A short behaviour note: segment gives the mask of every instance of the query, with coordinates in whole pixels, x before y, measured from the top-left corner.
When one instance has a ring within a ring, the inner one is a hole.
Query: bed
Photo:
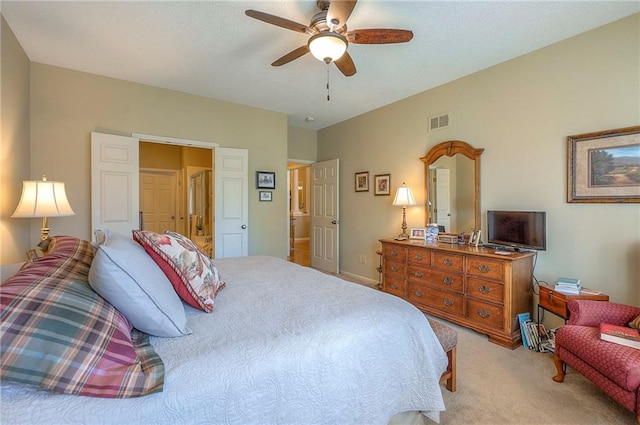
[[[399,412],[419,411],[438,423],[440,412],[445,410],[439,380],[447,365],[447,357],[423,313],[399,298],[273,257],[249,257],[217,259],[213,261],[225,286],[215,294],[215,303],[210,314],[183,302],[188,334],[177,337],[148,336],[148,340],[164,365],[163,390],[139,397],[109,398],[57,394],[2,379],[1,414],[3,424],[251,424],[385,424]],[[11,326],[3,321],[3,331]]]

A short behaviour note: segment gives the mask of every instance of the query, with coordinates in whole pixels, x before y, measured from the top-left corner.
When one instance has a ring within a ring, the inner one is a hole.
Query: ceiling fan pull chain
[[[329,75],[329,63],[327,63],[327,86],[326,84],[327,92],[327,101],[330,101],[330,92]]]

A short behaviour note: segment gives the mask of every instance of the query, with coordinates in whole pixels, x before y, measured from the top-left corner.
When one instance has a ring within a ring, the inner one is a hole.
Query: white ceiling
[[[127,80],[286,113],[290,125],[312,129],[322,128],[418,93],[640,11],[640,1],[398,1],[359,0],[348,22],[349,29],[376,28],[412,29],[414,37],[410,43],[389,45],[349,45],[349,51],[359,72],[353,77],[344,77],[332,63],[329,68],[331,101],[326,100],[327,66],[309,54],[277,69],[269,63],[305,43],[308,36],[247,17],[244,10],[254,9],[308,25],[317,8],[315,0],[285,1],[81,1],[1,1],[0,6],[3,14],[31,61]],[[314,117],[314,122],[306,122],[305,117]]]

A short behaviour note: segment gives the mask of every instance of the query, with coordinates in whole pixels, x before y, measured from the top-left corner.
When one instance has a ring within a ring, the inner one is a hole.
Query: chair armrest
[[[570,312],[570,316],[568,324],[572,325],[591,326],[598,326],[602,323],[608,323],[616,325],[626,325],[631,321],[640,315],[640,308],[624,304],[616,303],[605,301],[581,300],[570,300],[568,304],[568,308]]]

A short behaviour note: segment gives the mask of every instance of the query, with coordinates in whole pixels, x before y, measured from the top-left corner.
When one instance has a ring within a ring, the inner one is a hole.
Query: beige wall
[[[317,142],[317,132],[314,130],[310,130],[292,126],[288,126],[288,158],[294,160],[315,161],[317,156],[316,148]]]
[[[17,219],[10,218],[20,199],[22,180],[33,178],[41,178],[41,175],[30,175],[29,76],[29,59],[2,16],[0,20],[1,32],[1,89],[0,96],[1,134],[2,140],[0,144],[0,264],[5,264],[24,261],[26,250],[35,245],[40,235],[41,220]],[[30,235],[30,221],[38,224],[36,233]]]
[[[250,107],[124,81],[36,63],[31,63],[31,175],[36,176],[45,172],[50,178],[65,181],[69,200],[76,213],[74,217],[49,220],[53,234],[69,234],[90,239],[91,196],[90,191],[90,133],[94,131],[127,135],[135,132],[217,143],[223,147],[249,149],[249,253],[286,257],[288,243],[286,235],[287,217],[287,185],[278,185],[272,203],[259,203],[252,179],[256,170],[271,170],[276,172],[276,181],[286,182],[287,139],[286,115]],[[34,223],[31,230],[33,235],[36,228]]]
[[[354,274],[376,279],[378,239],[396,235],[400,232],[401,210],[391,206],[392,198],[353,192],[354,172],[369,171],[371,175],[391,172],[392,194],[403,181],[413,188],[420,206],[407,209],[408,227],[422,226],[424,222],[424,187],[423,164],[419,159],[434,145],[444,140],[460,139],[483,149],[481,173],[483,223],[488,209],[543,210],[547,212],[547,251],[538,254],[535,276],[552,284],[558,276],[582,278],[584,285],[607,292],[613,301],[640,303],[640,204],[570,204],[566,202],[566,137],[572,135],[640,124],[640,14],[622,20],[539,50],[325,129],[318,132],[318,160],[341,158],[341,250],[340,257],[341,269]],[[428,117],[450,112],[450,128],[428,132]],[[359,264],[359,255],[367,255],[367,265]]]

